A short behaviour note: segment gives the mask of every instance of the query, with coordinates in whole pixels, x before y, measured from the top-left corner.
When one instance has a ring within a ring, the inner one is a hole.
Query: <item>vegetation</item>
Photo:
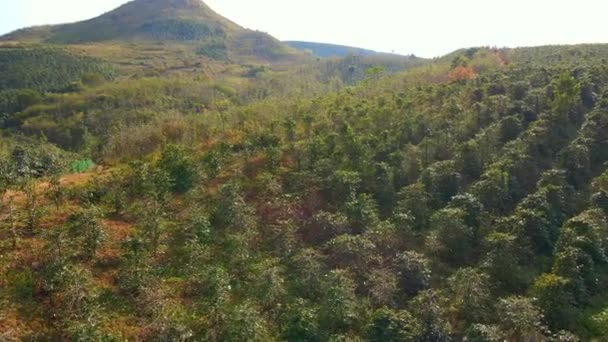
[[[320,57],[345,57],[351,54],[360,55],[375,55],[380,53],[370,50],[352,47],[339,45],[320,43],[315,43],[299,41],[286,41],[285,43],[294,48],[305,51],[309,52],[314,55]]]
[[[66,92],[31,75],[34,85],[8,82],[0,102],[3,115],[0,152],[0,340],[351,341],[604,341],[608,333],[608,70],[608,45],[509,49],[473,48],[430,61],[392,56],[359,56],[304,62],[287,71],[281,59],[266,65],[237,63],[230,47],[224,57],[225,69],[206,78],[186,73],[132,75],[114,61],[117,77],[99,77],[58,69],[54,71],[83,82]],[[220,41],[195,44],[203,55],[223,50]],[[107,53],[117,45],[99,43],[96,48]],[[189,4],[189,0],[165,1],[174,6]],[[167,48],[166,60],[176,57]]]
[[[0,90],[3,94],[10,89],[32,89],[38,91],[65,91],[75,87],[76,82],[93,82],[97,80],[110,80],[117,76],[111,65],[90,57],[75,55],[60,49],[36,47],[34,48],[6,48],[0,49],[0,72],[3,76],[0,80]]]

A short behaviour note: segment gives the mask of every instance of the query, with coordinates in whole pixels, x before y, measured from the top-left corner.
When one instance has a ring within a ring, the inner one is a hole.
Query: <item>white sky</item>
[[[415,0],[229,0],[206,0],[207,4],[221,14],[242,26],[267,32],[282,40],[302,40],[349,45],[383,51],[431,57],[448,53],[459,48],[484,45],[513,47],[552,44],[608,42],[608,0]],[[127,1],[123,0],[0,0],[0,35],[25,26],[76,21],[90,18],[110,10]]]

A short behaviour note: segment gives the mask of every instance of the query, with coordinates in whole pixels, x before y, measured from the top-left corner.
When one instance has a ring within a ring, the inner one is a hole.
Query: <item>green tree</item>
[[[356,172],[352,171],[336,171],[328,181],[328,198],[332,200],[333,203],[340,204],[353,200],[355,197],[359,188],[361,181],[360,175]]]
[[[361,234],[378,226],[380,222],[378,214],[378,207],[376,202],[373,197],[366,194],[361,194],[346,203],[345,210],[350,224],[353,228],[354,233]]]
[[[495,281],[500,282],[500,288],[508,292],[517,291],[521,291],[525,285],[526,279],[522,277],[523,270],[520,264],[520,258],[527,254],[517,243],[517,238],[511,234],[494,232],[485,237],[483,244],[483,249],[485,252],[485,256],[481,264],[481,268]]]
[[[411,296],[416,294],[421,291],[429,288],[431,276],[430,261],[423,255],[412,251],[408,251],[398,255],[395,261],[395,266],[398,275],[400,287],[403,292]]]
[[[367,336],[370,341],[415,341],[420,337],[422,329],[417,321],[409,312],[401,310],[401,311],[392,310],[387,308],[382,308],[374,312],[371,319],[371,322],[367,329]]]
[[[94,207],[82,211],[68,217],[66,224],[69,236],[74,240],[71,241],[77,243],[82,250],[82,256],[88,259],[94,258],[98,249],[105,239],[105,232],[100,222],[102,215],[101,211]]]
[[[489,276],[473,268],[462,268],[457,271],[447,279],[447,286],[446,295],[449,299],[449,305],[454,317],[456,317],[466,323],[460,327],[463,328],[473,323],[483,323],[491,321],[493,314],[493,298],[491,292],[491,286]]]
[[[172,190],[177,193],[184,193],[193,187],[196,176],[196,171],[193,164],[186,151],[183,147],[172,144],[168,144],[162,151],[160,160],[158,162],[158,167],[168,175],[170,179]]]
[[[576,322],[577,316],[576,303],[574,297],[571,292],[572,290],[570,281],[554,274],[542,274],[535,280],[530,289],[530,296],[537,299],[537,303],[544,313],[550,328],[554,329],[571,327]]]
[[[323,341],[324,334],[320,329],[320,325],[318,321],[318,310],[302,299],[298,299],[290,304],[289,303],[281,318],[281,338],[287,341],[304,342],[318,342]]]
[[[431,219],[431,226],[436,235],[434,236],[440,256],[447,262],[457,265],[461,265],[468,262],[473,257],[472,252],[476,243],[475,238],[475,232],[472,227],[468,226],[466,222],[467,213],[460,209],[444,209],[435,213]]]
[[[434,290],[426,290],[419,293],[410,303],[410,312],[415,316],[419,323],[421,328],[421,332],[418,341],[427,342],[437,341],[438,342],[447,342],[451,340],[448,332],[449,330],[448,323],[445,319],[445,308],[440,304],[445,301],[445,300],[440,293]]]
[[[306,248],[298,251],[290,258],[289,264],[289,268],[293,285],[295,292],[305,298],[312,299],[320,295],[322,288],[323,275],[324,271],[323,257],[319,252],[312,248]]]
[[[532,303],[530,299],[523,297],[509,297],[500,300],[497,307],[497,314],[500,320],[499,325],[501,329],[505,334],[508,340],[527,342],[531,342],[544,339],[547,329],[542,323],[543,317],[541,310]]]
[[[350,269],[361,278],[371,269],[380,263],[380,258],[375,244],[363,235],[340,235],[326,244],[326,248],[329,260],[334,268],[346,269]]]
[[[211,222],[214,226],[231,231],[247,231],[255,225],[254,209],[248,205],[242,195],[240,186],[234,183],[230,183],[223,186],[220,191],[221,197],[214,210],[211,217]]]
[[[355,291],[356,286],[355,283],[347,272],[342,270],[335,270],[328,273],[323,282],[323,287],[321,303],[320,320],[324,330],[328,332],[344,332],[355,325],[359,318],[357,312],[358,306]]]
[[[228,313],[226,321],[226,327],[223,336],[221,340],[233,342],[247,341],[258,342],[264,342],[271,339],[271,330],[266,321],[255,306],[249,303],[245,303],[236,306]]]

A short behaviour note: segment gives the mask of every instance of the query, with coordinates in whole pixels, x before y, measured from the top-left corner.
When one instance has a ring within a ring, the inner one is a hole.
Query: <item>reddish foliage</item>
[[[460,66],[455,68],[450,72],[448,76],[450,80],[456,81],[463,80],[468,80],[473,79],[476,75],[474,71],[471,67],[466,67]]]

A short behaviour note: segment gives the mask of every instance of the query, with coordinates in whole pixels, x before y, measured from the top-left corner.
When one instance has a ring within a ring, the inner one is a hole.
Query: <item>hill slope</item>
[[[170,78],[133,79],[87,88],[72,94],[46,95],[19,111],[1,132],[33,139],[3,148],[0,160],[0,218],[0,340],[74,340],[337,341],[603,341],[608,333],[608,240],[608,65],[608,45],[519,49],[466,49],[395,75],[370,74],[363,82],[313,98],[298,93],[251,102],[222,84]],[[110,172],[63,176],[70,165],[89,157],[112,168]],[[260,70],[251,91],[270,92],[266,71]],[[50,146],[49,142],[74,150],[72,154]],[[295,84],[279,83],[273,87],[290,88]]]
[[[348,46],[332,44],[301,41],[285,41],[285,43],[293,48],[310,53],[319,57],[345,57],[352,54],[355,55],[367,56],[380,54],[380,52],[371,50]]]
[[[111,79],[116,75],[113,69],[109,64],[93,58],[71,54],[61,49],[41,48],[0,48],[0,73],[2,77],[0,81],[0,91],[11,89],[20,89],[27,88],[39,91],[56,91],[66,87],[70,82],[80,81],[85,76],[95,74],[106,79]]]

